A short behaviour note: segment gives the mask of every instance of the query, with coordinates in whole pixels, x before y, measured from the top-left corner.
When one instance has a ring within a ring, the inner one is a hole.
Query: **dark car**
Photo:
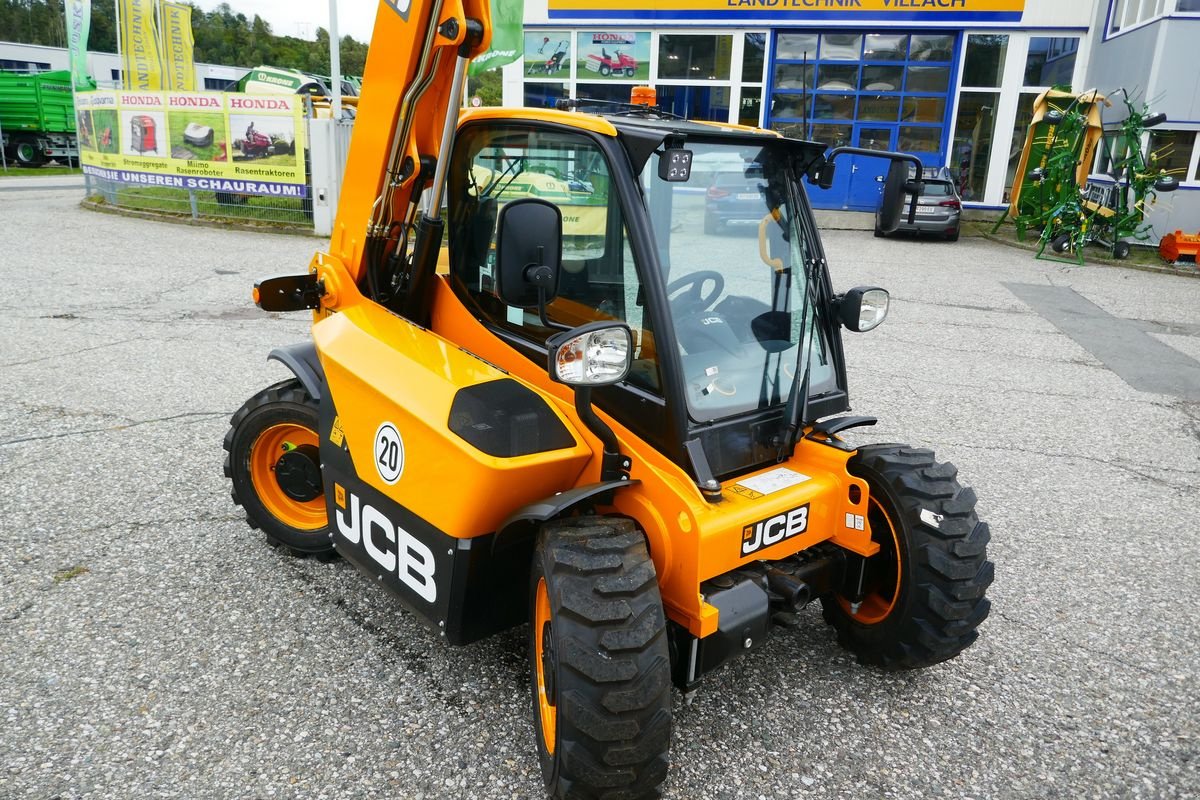
[[[924,189],[918,198],[915,220],[910,224],[908,211],[912,196],[908,195],[898,232],[935,234],[949,241],[957,241],[960,235],[962,202],[954,182],[943,177],[924,177]],[[875,237],[885,236],[880,226],[880,218],[877,210],[875,220]]]
[[[713,234],[736,228],[756,228],[768,210],[762,194],[762,187],[767,181],[752,169],[748,175],[746,171],[724,171],[715,173],[711,184],[707,190],[705,200],[704,233]]]

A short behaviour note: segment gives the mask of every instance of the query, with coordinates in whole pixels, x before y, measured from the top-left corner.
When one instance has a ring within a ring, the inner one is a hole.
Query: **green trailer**
[[[65,70],[30,74],[21,74],[0,71],[0,141],[8,159],[24,166],[37,166],[49,159],[78,159],[75,116],[70,72]]]

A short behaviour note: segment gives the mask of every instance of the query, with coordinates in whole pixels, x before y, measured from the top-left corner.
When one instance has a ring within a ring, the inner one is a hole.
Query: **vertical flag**
[[[120,35],[123,64],[123,84],[126,89],[142,91],[155,91],[164,89],[162,63],[154,15],[156,0],[119,0],[121,27]]]
[[[491,0],[492,36],[489,48],[472,61],[467,74],[473,76],[499,68],[520,58],[523,54],[523,0]]]
[[[164,0],[161,4],[159,18],[161,29],[162,59],[165,69],[165,88],[174,91],[195,91],[194,42],[191,23],[191,6]]]
[[[91,15],[91,0],[65,0],[64,5],[71,74],[74,88],[81,90],[95,89],[94,83],[89,76],[87,66],[87,52]]]

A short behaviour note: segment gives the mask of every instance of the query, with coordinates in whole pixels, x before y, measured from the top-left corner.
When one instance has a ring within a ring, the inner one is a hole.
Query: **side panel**
[[[462,390],[510,378],[505,373],[434,334],[367,302],[315,323],[313,333],[326,378],[329,396],[340,414],[336,436],[343,437],[351,459],[350,475],[457,540],[492,533],[513,509],[574,486],[592,454],[563,415],[547,404],[542,412],[557,418],[567,435],[545,438],[543,451],[509,457],[489,454],[450,429],[460,427],[455,401]],[[516,415],[513,430],[525,438],[536,437],[552,426],[536,425],[527,432],[524,416]]]

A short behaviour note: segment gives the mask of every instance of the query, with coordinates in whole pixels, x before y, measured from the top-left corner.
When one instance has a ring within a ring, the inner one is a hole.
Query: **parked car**
[[[944,169],[925,169],[924,189],[918,198],[915,219],[910,224],[908,209],[913,195],[908,195],[898,232],[936,234],[949,241],[956,241],[960,238],[962,202],[956,186]],[[880,215],[876,211],[874,236],[881,238],[885,236],[880,226]]]
[[[753,171],[738,170],[716,172],[705,196],[704,233],[715,234],[736,227],[757,227],[768,210],[761,188],[766,180]]]

